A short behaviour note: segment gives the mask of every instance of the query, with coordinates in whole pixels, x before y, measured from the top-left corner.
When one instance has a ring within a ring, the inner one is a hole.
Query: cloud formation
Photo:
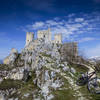
[[[94,40],[96,40],[96,38],[90,37],[84,37],[86,38],[82,38],[78,41],[79,43],[86,42]]]
[[[100,20],[100,15],[99,15],[96,13],[95,13],[91,16],[87,15],[89,14],[84,14],[81,16],[76,16],[76,14],[72,13],[73,14],[68,14],[70,15],[66,16],[63,18],[56,17],[50,20],[40,21],[34,22],[33,24],[27,25],[26,26],[21,28],[22,30],[29,31],[36,31],[40,29],[48,29],[46,28],[50,27],[53,34],[58,33],[62,33],[63,37],[63,41],[67,41],[65,40],[72,41],[77,41],[77,38],[79,42],[82,42],[91,41],[95,39],[92,37],[85,36],[85,38],[81,40],[80,40],[79,36],[81,35],[79,34],[85,34],[89,33],[93,34],[93,30],[98,30],[98,26],[97,28],[98,24],[100,27],[100,24],[98,23]]]

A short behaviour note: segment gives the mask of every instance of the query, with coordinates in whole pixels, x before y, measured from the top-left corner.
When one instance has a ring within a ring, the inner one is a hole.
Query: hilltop
[[[23,49],[21,53],[17,53],[19,52],[17,50],[13,48],[11,52],[7,58],[6,59],[7,64],[1,64],[0,67],[0,100],[68,100],[66,99],[73,100],[99,100],[100,96],[96,96],[89,93],[86,87],[86,86],[81,87],[76,85],[76,81],[78,76],[80,73],[81,72],[87,72],[89,69],[86,67],[82,65],[82,66],[77,63],[72,63],[73,59],[74,61],[78,60],[75,58],[77,57],[76,52],[76,46],[74,49],[73,43],[67,44],[69,43],[65,44],[57,43],[45,42],[45,38],[39,38],[41,39],[33,40],[27,45]],[[68,46],[71,47],[67,49]]]

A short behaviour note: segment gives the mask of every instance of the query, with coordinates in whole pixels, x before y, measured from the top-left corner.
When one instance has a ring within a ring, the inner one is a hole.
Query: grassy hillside
[[[86,72],[89,70],[83,66],[81,66],[73,64],[71,64],[67,65],[71,68],[74,68],[76,71],[76,73],[73,73],[73,74],[69,72],[65,72],[64,74],[66,75],[65,78],[63,74],[60,74],[64,72],[58,73],[57,72],[58,77],[59,77],[63,80],[64,84],[60,89],[55,90],[52,88],[51,87],[52,93],[54,96],[55,97],[51,100],[100,100],[100,95],[96,95],[95,93],[95,95],[90,93],[89,92],[87,88],[87,85],[83,86],[77,86],[76,83],[77,78],[81,71],[82,72]],[[37,97],[39,95],[38,93],[39,89],[33,82],[33,78],[34,80],[35,76],[34,72],[31,72],[32,75],[31,76],[27,82],[26,83],[22,81],[18,81],[7,79],[9,80],[4,80],[4,81],[0,83],[0,89],[2,90],[6,90],[11,88],[15,88],[17,91],[14,93],[10,95],[9,94],[9,98],[15,97],[13,98],[19,98],[21,100],[33,100],[33,93],[35,93]],[[47,69],[51,71],[54,69],[45,68],[42,70],[47,70]],[[5,65],[3,65],[0,70],[2,70],[7,69],[3,66]],[[42,100],[42,96],[40,94],[40,96]]]

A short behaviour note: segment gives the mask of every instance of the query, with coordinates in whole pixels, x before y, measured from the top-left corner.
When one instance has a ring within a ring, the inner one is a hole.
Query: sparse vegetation
[[[51,57],[51,55],[50,54],[42,53],[41,54],[42,56]]]
[[[13,67],[9,65],[4,64],[0,64],[0,71],[6,71],[4,70],[8,71],[12,69]]]
[[[87,67],[77,63],[78,62],[88,64],[88,61],[81,56],[78,56],[77,47],[77,43],[68,43],[63,49],[61,52],[60,47],[62,45],[57,44],[57,48],[55,45],[54,51],[50,49],[49,53],[46,51],[49,49],[45,50],[40,46],[41,47],[41,51],[38,52],[37,50],[39,50],[39,47],[35,50],[31,52],[27,51],[27,50],[20,54],[17,54],[17,58],[12,63],[13,66],[1,64],[0,67],[0,71],[12,71],[14,78],[14,79],[18,79],[15,77],[22,75],[22,78],[24,75],[24,78],[20,80],[22,80],[23,81],[9,79],[3,80],[0,84],[0,90],[7,90],[13,88],[17,89],[16,90],[15,93],[10,94],[9,97],[10,98],[19,98],[19,100],[33,100],[34,98],[38,98],[41,100],[42,97],[44,99],[42,100],[47,100],[47,96],[53,95],[55,97],[51,100],[86,100],[100,100],[98,99],[100,96],[95,95],[95,96],[88,91],[86,86],[82,86],[82,87],[76,85],[76,81],[79,74],[82,72],[84,73],[88,71],[88,69]],[[54,54],[53,57],[49,54]],[[16,71],[18,72],[17,75],[15,75]],[[24,80],[23,79],[25,78],[27,77],[26,81]],[[65,47],[69,45],[69,48]],[[14,70],[11,69],[14,68]],[[25,67],[23,66],[26,65]],[[3,77],[4,78],[6,75]],[[26,76],[25,74],[26,72]]]
[[[0,84],[0,90],[4,90],[14,88],[16,89],[21,87],[23,84],[23,82],[18,80],[6,79],[8,80],[3,80]]]

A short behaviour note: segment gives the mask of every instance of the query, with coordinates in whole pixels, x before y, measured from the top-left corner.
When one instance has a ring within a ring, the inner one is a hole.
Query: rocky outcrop
[[[10,55],[5,58],[3,62],[5,64],[9,64],[7,65],[14,63],[16,58],[17,58],[18,54],[19,53],[11,53]]]
[[[5,100],[4,97],[4,95],[2,94],[0,94],[0,100]]]
[[[23,67],[21,68],[15,68],[10,71],[6,76],[6,77],[3,78],[5,79],[11,79],[18,80],[22,80],[24,76],[24,68]]]
[[[64,99],[60,99],[58,95],[61,95],[62,98],[64,92],[68,97],[72,98],[68,100],[90,100],[85,97],[84,97],[79,89],[79,87],[75,85],[75,75],[77,75],[77,73],[76,69],[71,66],[69,66],[67,61],[63,60],[65,61],[61,60],[64,58],[61,55],[60,48],[61,50],[61,44],[45,43],[46,42],[42,39],[38,39],[37,43],[32,42],[27,46],[23,49],[21,53],[16,55],[17,54],[12,53],[9,58],[10,63],[11,65],[9,70],[3,69],[5,70],[0,71],[0,86],[3,86],[1,87],[0,88],[0,97],[3,99],[4,98],[7,100],[49,100],[59,100],[66,100],[66,98]],[[31,46],[34,48],[28,49]],[[69,95],[70,93],[71,90],[71,95]]]

